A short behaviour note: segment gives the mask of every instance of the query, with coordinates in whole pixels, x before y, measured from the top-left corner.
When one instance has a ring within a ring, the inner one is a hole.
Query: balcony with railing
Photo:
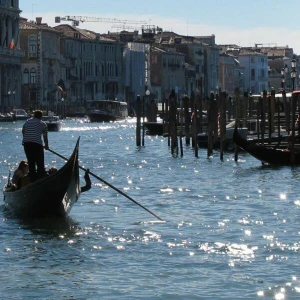
[[[23,58],[25,55],[24,51],[23,51],[19,49],[10,49],[6,47],[0,47],[0,55],[3,56],[7,56],[14,57]]]

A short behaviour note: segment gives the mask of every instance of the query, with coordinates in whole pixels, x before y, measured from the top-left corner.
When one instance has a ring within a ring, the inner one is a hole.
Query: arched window
[[[29,70],[26,68],[23,73],[23,84],[29,84]]]
[[[36,69],[34,68],[33,67],[30,71],[30,82],[31,84],[35,84],[36,82]]]
[[[34,36],[30,36],[29,39],[29,52],[32,53],[36,53],[36,37]]]

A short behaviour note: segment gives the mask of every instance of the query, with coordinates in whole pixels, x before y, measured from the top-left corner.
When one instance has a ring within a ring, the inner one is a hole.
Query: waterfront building
[[[124,52],[124,77],[125,95],[125,99],[128,104],[130,108],[133,108],[135,102],[138,95],[144,96],[147,89],[153,94],[156,92],[152,89],[150,79],[150,45],[146,43],[129,42],[125,45]]]
[[[71,110],[77,111],[84,106],[84,85],[82,68],[83,64],[82,57],[82,46],[81,33],[75,27],[67,25],[60,26],[56,26],[55,29],[61,32],[60,40],[61,62],[61,68],[66,77],[64,82],[66,91],[65,96],[65,102],[67,106],[68,111]]]
[[[185,94],[185,55],[177,52],[173,49],[163,48],[152,46],[150,54],[151,76],[150,74],[151,82],[151,87],[156,99],[160,102],[165,99],[167,99],[173,88],[179,99]]]
[[[24,52],[20,48],[19,21],[20,17],[19,0],[15,0],[13,1],[1,1],[0,4],[0,77],[0,108],[1,112],[6,112],[11,111],[15,107],[20,107],[21,103],[21,60],[24,56]]]
[[[219,76],[219,49],[215,42],[215,35],[213,34],[209,36],[195,36],[196,39],[204,44],[204,76],[203,80],[204,90],[204,96],[208,98],[211,93],[217,93],[220,87]]]
[[[184,93],[189,96],[191,96],[191,93],[194,92],[199,91],[201,88],[199,84],[201,78],[204,78],[204,44],[193,37],[187,36],[182,36],[177,34],[173,32],[162,32],[156,36],[156,43],[161,47],[169,49],[175,49],[175,51],[181,53],[185,55],[185,62],[184,66],[185,70],[185,84]]]
[[[62,55],[64,59],[67,77],[66,82],[68,101],[75,101],[84,102],[90,100],[100,100],[107,99],[124,101],[123,63],[123,57],[124,43],[92,31],[76,28],[78,27],[67,25],[60,25],[53,28],[62,33],[61,39],[63,44],[62,49]]]
[[[244,77],[244,91],[250,93],[255,94],[259,94],[265,90],[270,90],[268,76],[268,58],[266,54],[260,53],[253,51],[247,49],[241,48],[239,52],[238,57],[241,66],[245,68]]]
[[[156,44],[161,47],[174,49],[178,52],[183,53],[185,56],[186,67],[187,67],[185,76],[186,78],[185,94],[190,95],[192,91],[201,94],[205,98],[209,97],[210,93],[218,91],[219,85],[219,50],[215,43],[215,35],[207,36],[185,36],[179,35],[173,32],[161,32],[156,35]]]
[[[268,69],[268,56],[264,53],[255,50],[248,47],[241,47],[236,45],[232,45],[219,45],[220,52],[225,54],[230,55],[237,59],[238,62],[241,69],[236,71],[239,77],[238,80],[239,84],[234,87],[239,89],[240,92],[244,92],[255,94],[259,94],[265,90],[269,90]],[[223,77],[223,82],[225,80],[230,81],[230,78],[224,79]],[[223,72],[224,76],[229,76],[229,74],[224,74]],[[243,86],[240,85],[243,84]]]
[[[293,48],[289,48],[288,46],[283,46],[265,47],[257,43],[252,49],[265,53],[268,57],[268,64],[269,86],[274,88],[277,91],[284,89],[287,91],[291,91],[293,86],[291,74],[292,67],[291,64],[292,59],[297,59],[297,56],[294,55]],[[299,86],[299,78],[297,75],[297,79],[295,82],[295,87]],[[299,74],[299,62],[298,65],[296,72]]]
[[[238,88],[240,92],[240,94],[244,92],[244,84],[245,86],[244,78],[245,68],[241,66],[239,61],[237,57],[232,54],[221,53],[219,56],[220,62],[220,86],[222,90],[227,92],[229,97],[233,97],[235,92],[235,89]]]
[[[25,51],[25,56],[22,62],[21,72],[22,74],[22,107],[32,110],[32,109],[41,108],[53,110],[59,105],[63,95],[62,91],[57,88],[57,85],[60,80],[65,80],[66,74],[61,72],[60,39],[60,33],[51,27],[44,23],[42,23],[42,17],[37,17],[35,22],[22,18],[20,21],[20,43],[21,49]]]

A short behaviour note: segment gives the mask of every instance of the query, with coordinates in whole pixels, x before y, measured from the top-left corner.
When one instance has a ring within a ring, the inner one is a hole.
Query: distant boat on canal
[[[13,109],[13,115],[15,119],[15,120],[19,121],[17,120],[26,120],[31,117],[30,116],[24,109],[20,109],[20,108],[18,109]]]
[[[114,100],[90,100],[92,101],[87,101],[87,112],[86,114],[90,122],[112,122],[121,120],[125,120],[128,116],[128,110],[127,103]]]
[[[43,121],[47,124],[48,130],[49,131],[55,131],[53,132],[61,131],[62,127],[62,121],[59,117],[59,116],[54,115],[50,114],[48,115],[44,115],[42,118]]]

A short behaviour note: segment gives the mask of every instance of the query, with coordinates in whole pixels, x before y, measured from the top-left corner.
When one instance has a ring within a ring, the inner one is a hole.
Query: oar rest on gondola
[[[265,145],[245,140],[239,134],[236,126],[233,135],[233,140],[235,144],[247,152],[254,157],[261,161],[265,163],[276,165],[300,165],[300,152],[296,151],[292,152],[289,148],[284,149],[280,149],[269,145]]]

